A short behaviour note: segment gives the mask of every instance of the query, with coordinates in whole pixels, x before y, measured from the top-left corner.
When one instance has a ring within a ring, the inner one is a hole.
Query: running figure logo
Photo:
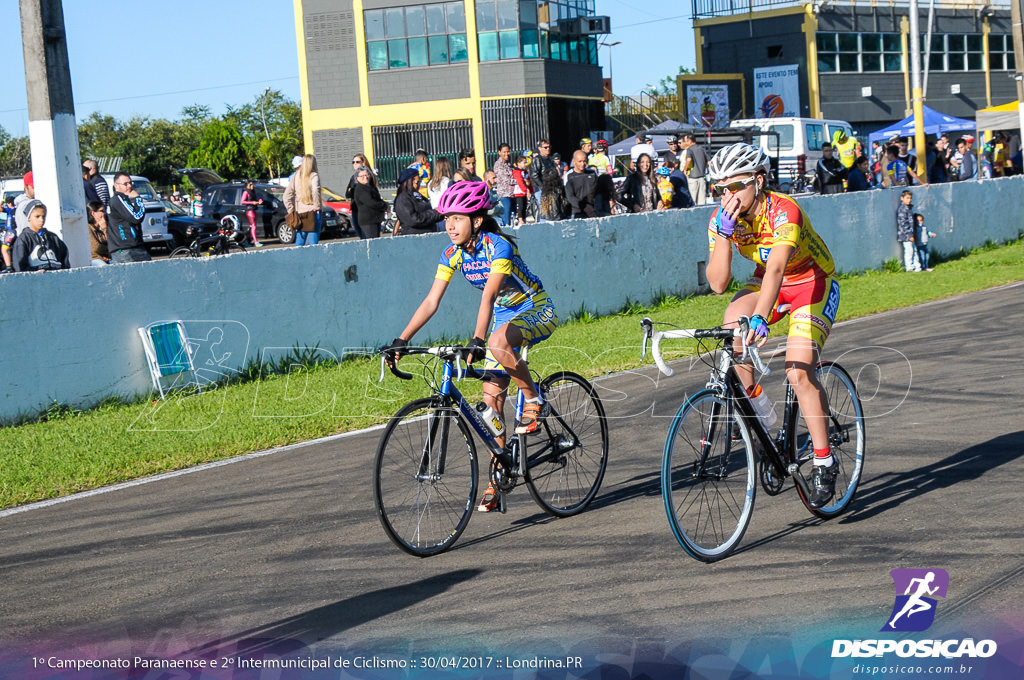
[[[936,568],[930,569],[894,569],[890,571],[897,593],[892,612],[882,631],[893,631],[914,632],[926,630],[934,621],[937,601],[933,596],[945,598],[947,593],[949,576],[945,570]]]

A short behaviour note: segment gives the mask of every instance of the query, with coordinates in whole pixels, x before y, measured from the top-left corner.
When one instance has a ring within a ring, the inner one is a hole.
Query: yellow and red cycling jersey
[[[783,285],[791,285],[815,278],[831,276],[835,271],[835,265],[828,248],[812,227],[806,215],[795,201],[787,196],[767,191],[760,209],[750,223],[740,217],[729,240],[735,243],[740,254],[755,263],[756,269],[753,278],[762,279],[772,247],[777,244],[792,245],[794,249],[784,270]],[[714,251],[718,231],[720,207],[713,214],[709,222],[708,233],[710,253]]]

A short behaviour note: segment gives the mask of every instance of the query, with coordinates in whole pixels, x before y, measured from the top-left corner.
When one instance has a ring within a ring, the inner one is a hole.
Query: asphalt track
[[[1024,368],[1018,335],[1024,326],[1024,283],[839,324],[825,352],[856,376],[868,419],[865,476],[850,513],[826,523],[809,516],[791,488],[776,498],[759,492],[750,529],[736,555],[714,565],[699,564],[682,551],[667,528],[659,490],[659,463],[669,418],[687,393],[704,386],[704,365],[676,362],[677,376],[659,379],[653,366],[598,380],[610,420],[612,451],[605,482],[592,508],[576,518],[554,519],[542,513],[522,487],[513,493],[508,514],[477,514],[453,551],[424,561],[401,553],[385,538],[374,513],[370,477],[379,430],[316,442],[218,467],[0,516],[0,661],[43,651],[101,657],[129,652],[160,656],[299,654],[328,650],[351,655],[377,653],[410,658],[441,651],[478,655],[590,654],[588,663],[617,664],[628,677],[630,660],[718,654],[726,666],[745,654],[770,655],[781,646],[800,659],[835,638],[876,638],[894,603],[890,568],[942,568],[950,574],[950,590],[928,635],[1005,636],[1018,652],[1024,636],[1024,548],[1021,502],[1024,485]],[[781,369],[769,380],[768,394],[780,393]]]

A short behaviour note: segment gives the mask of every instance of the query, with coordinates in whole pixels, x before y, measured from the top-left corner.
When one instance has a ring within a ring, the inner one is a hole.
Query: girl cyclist
[[[739,142],[721,149],[711,160],[707,171],[722,202],[709,221],[709,262],[705,271],[711,288],[720,295],[731,282],[732,243],[740,253],[757,265],[754,273],[729,303],[724,316],[725,323],[736,323],[742,315],[751,318],[747,341],[765,344],[770,325],[783,317],[787,307],[792,311],[786,354],[786,375],[795,392],[814,447],[813,471],[810,480],[815,497],[808,500],[815,507],[822,507],[832,496],[839,465],[831,454],[826,423],[827,399],[814,373],[818,353],[828,336],[839,305],[839,283],[834,277],[835,265],[826,245],[814,231],[802,209],[790,197],[767,190],[769,158],[760,148]],[[742,366],[737,369],[744,386],[752,390],[754,382],[752,367]]]
[[[516,433],[534,432],[549,410],[535,386],[527,365],[518,355],[519,347],[535,344],[549,337],[558,323],[556,311],[539,278],[532,274],[519,254],[515,241],[502,233],[495,220],[486,213],[491,206],[486,182],[462,181],[450,186],[439,201],[438,210],[445,218],[446,231],[452,242],[444,250],[431,288],[406,327],[387,349],[388,363],[396,361],[417,331],[434,315],[455,271],[461,271],[470,284],[483,291],[467,362],[472,363],[484,359],[484,369],[490,377],[483,384],[485,402],[501,415],[510,376],[523,394],[526,404]],[[498,509],[498,499],[493,487],[489,485],[478,510],[489,511]]]

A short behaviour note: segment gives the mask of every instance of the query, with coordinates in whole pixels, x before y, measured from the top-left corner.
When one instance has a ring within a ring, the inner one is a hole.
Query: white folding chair
[[[179,320],[156,322],[138,329],[144,348],[148,365],[154,385],[164,400],[169,391],[195,385],[197,392],[202,392],[202,387],[195,370],[194,359],[195,348],[190,344],[183,323]]]

